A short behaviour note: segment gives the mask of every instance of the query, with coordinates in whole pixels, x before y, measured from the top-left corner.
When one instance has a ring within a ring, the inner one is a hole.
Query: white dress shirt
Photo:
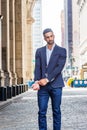
[[[47,66],[49,63],[49,61],[52,53],[55,46],[55,45],[54,43],[51,50],[47,48],[49,47],[46,46],[46,52],[47,62]]]

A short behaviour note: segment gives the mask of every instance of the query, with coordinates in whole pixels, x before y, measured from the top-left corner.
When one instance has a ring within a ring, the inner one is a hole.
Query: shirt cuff
[[[46,77],[47,84],[49,81]]]

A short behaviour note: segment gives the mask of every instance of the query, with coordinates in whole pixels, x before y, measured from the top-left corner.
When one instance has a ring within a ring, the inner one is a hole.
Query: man
[[[64,84],[61,72],[62,72],[64,66],[66,61],[66,49],[62,48],[55,44],[54,39],[55,37],[53,32],[52,29],[48,28],[43,31],[44,40],[47,42],[47,45],[38,49],[37,48],[35,59],[36,57],[35,68],[35,75],[34,80],[37,82],[32,86],[37,88],[34,89],[38,89],[38,105],[39,109],[38,116],[39,130],[47,130],[47,126],[46,117],[47,110],[49,97],[51,98],[52,109],[53,115],[53,130],[60,130],[61,128],[61,107],[60,109],[61,101],[62,91],[62,87],[64,87]],[[39,87],[40,85],[40,89]]]

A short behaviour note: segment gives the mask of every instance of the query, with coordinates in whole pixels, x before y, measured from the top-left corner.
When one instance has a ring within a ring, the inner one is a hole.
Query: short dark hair
[[[47,28],[43,30],[43,35],[44,35],[49,32],[53,32],[51,28]]]

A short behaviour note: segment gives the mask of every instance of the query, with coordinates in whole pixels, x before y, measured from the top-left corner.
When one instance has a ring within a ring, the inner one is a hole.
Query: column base
[[[17,74],[16,73],[12,73],[12,85],[18,84],[17,83]]]
[[[18,77],[17,82],[17,84],[23,84],[23,78],[22,77]]]
[[[4,75],[4,71],[2,70],[0,70],[0,86],[4,86],[5,76]]]
[[[7,71],[5,72],[4,73],[5,77],[4,84],[5,86],[9,86],[10,84],[10,76],[8,75],[10,75],[8,71]]]
[[[17,74],[12,72],[5,72],[5,77],[6,75],[5,81],[5,85],[8,86],[8,85],[11,86],[17,84]]]

